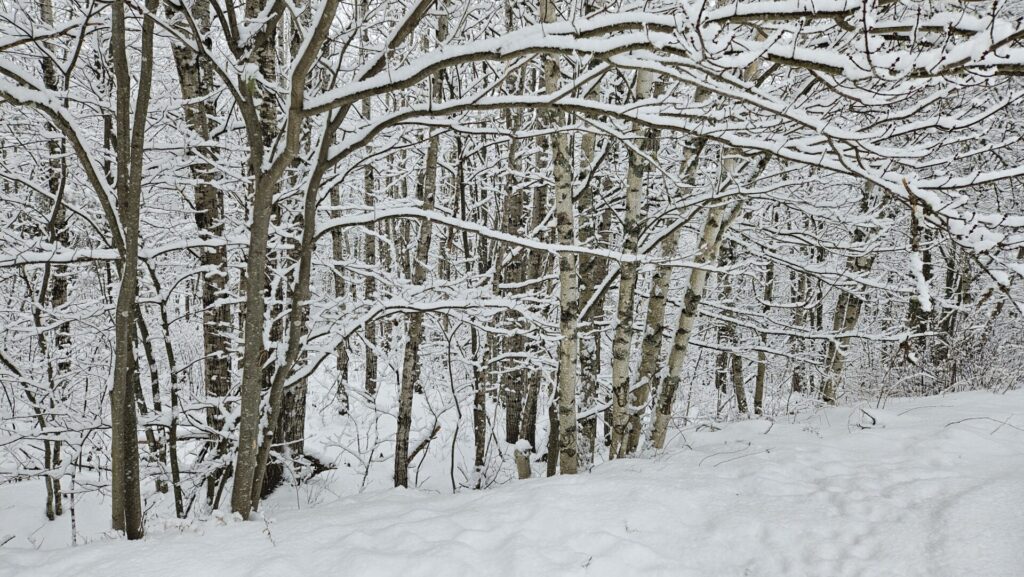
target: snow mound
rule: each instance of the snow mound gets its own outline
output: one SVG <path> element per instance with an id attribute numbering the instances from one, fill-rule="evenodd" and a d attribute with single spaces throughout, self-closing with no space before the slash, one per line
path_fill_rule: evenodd
<path id="1" fill-rule="evenodd" d="M 671 449 L 653 458 L 621 460 L 599 466 L 591 474 L 514 482 L 500 489 L 443 496 L 401 489 L 352 496 L 310 510 L 270 513 L 268 519 L 242 523 L 220 520 L 188 532 L 165 531 L 139 543 L 116 541 L 50 551 L 34 551 L 20 538 L 0 548 L 0 573 L 3 577 L 216 576 L 494 576 L 580 575 L 753 576 L 950 576 L 1020 577 L 1024 568 L 1024 390 L 1001 395 L 979 392 L 892 402 L 882 409 L 866 406 L 799 414 L 775 421 L 752 420 L 711 430 L 677 432 Z M 0 508 L 0 528 L 8 525 L 6 509 Z"/>

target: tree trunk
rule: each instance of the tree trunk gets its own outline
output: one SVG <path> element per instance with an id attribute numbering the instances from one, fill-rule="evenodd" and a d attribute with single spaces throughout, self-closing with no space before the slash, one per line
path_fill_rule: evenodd
<path id="1" fill-rule="evenodd" d="M 754 415 L 760 416 L 764 414 L 764 399 L 767 375 L 767 358 L 765 350 L 760 350 L 758 354 L 757 368 L 754 395 Z M 770 311 L 774 293 L 775 271 L 775 262 L 768 262 L 764 278 L 763 301 L 762 311 L 766 319 Z M 767 348 L 767 334 L 763 332 L 760 335 L 760 341 L 763 349 Z M 777 212 L 773 217 L 773 222 L 777 222 Z"/>
<path id="2" fill-rule="evenodd" d="M 46 233 L 49 242 L 65 247 L 70 245 L 70 237 L 68 233 L 64 197 L 67 169 L 64 157 L 66 148 L 63 138 L 54 138 L 47 141 L 48 157 L 47 187 L 53 202 L 44 198 L 42 202 L 43 210 L 49 212 Z M 62 394 L 71 365 L 66 355 L 71 348 L 71 342 L 68 323 L 62 322 L 55 328 L 52 348 L 48 349 L 44 332 L 40 330 L 38 337 L 44 358 L 51 355 L 56 357 L 56 362 L 47 359 L 47 370 L 51 392 L 51 410 L 53 406 L 52 397 Z M 67 266 L 45 264 L 39 294 L 39 304 L 45 303 L 48 297 L 50 310 L 57 312 L 67 303 L 68 291 Z M 60 477 L 45 475 L 44 480 L 47 492 L 46 515 L 51 520 L 62 514 L 63 508 Z M 44 439 L 44 465 L 48 471 L 57 469 L 61 462 L 61 442 Z M 44 58 L 41 63 L 45 87 L 53 92 L 60 89 L 56 65 L 51 58 Z M 40 20 L 51 28 L 54 24 L 52 0 L 40 0 Z M 33 318 L 38 329 L 42 326 L 40 312 L 43 306 L 33 308 Z M 56 50 L 52 43 L 45 42 L 48 53 L 56 55 Z"/>
<path id="3" fill-rule="evenodd" d="M 637 279 L 638 264 L 635 260 L 621 262 L 616 321 L 612 347 L 612 428 L 609 458 L 624 457 L 627 452 L 626 434 L 631 411 L 629 390 L 630 386 L 630 362 L 632 346 L 635 291 Z M 634 125 L 634 132 L 640 135 L 642 139 L 639 151 L 629 149 L 625 198 L 626 207 L 623 224 L 623 255 L 637 255 L 641 228 L 642 189 L 648 166 L 645 156 L 654 151 L 656 135 L 654 130 Z M 644 100 L 652 94 L 653 78 L 651 72 L 639 70 L 636 79 L 636 100 Z"/>
<path id="4" fill-rule="evenodd" d="M 731 382 L 737 403 L 737 411 L 743 415 L 747 415 L 747 402 L 742 373 L 742 358 L 734 352 L 738 347 L 738 342 L 735 324 L 727 320 L 719 327 L 719 343 L 726 348 L 719 352 L 716 380 L 719 389 L 723 393 L 727 391 L 726 382 Z M 728 275 L 721 275 L 721 282 L 722 287 L 721 294 L 722 302 L 728 306 L 734 306 L 732 280 Z M 720 250 L 719 264 L 723 266 L 733 264 L 735 248 L 733 242 L 725 242 Z M 724 316 L 728 318 L 733 317 L 732 313 L 726 311 Z"/>
<path id="5" fill-rule="evenodd" d="M 228 275 L 226 245 L 197 249 L 200 266 L 203 270 L 201 295 L 202 311 L 203 364 L 207 397 L 220 405 L 229 391 L 231 384 L 229 348 L 230 344 L 231 319 L 229 307 L 217 303 L 225 294 Z M 208 97 L 213 90 L 215 73 L 208 59 L 174 42 L 172 49 L 179 80 L 185 120 L 195 139 L 202 143 L 210 142 L 215 107 Z M 214 179 L 213 168 L 209 161 L 216 157 L 216 149 L 207 146 L 187 147 L 186 153 L 191 159 L 189 163 L 191 175 L 195 182 L 194 189 L 195 220 L 200 238 L 216 239 L 224 236 L 224 205 L 222 192 L 211 183 Z M 190 10 L 199 34 L 206 35 L 210 29 L 210 0 L 197 0 Z M 207 426 L 223 435 L 224 420 L 222 408 L 212 407 L 207 410 Z M 207 503 L 212 505 L 217 480 L 220 476 L 219 469 L 209 477 L 207 485 Z M 225 437 L 211 441 L 211 449 L 218 458 L 228 450 Z M 175 8 L 169 4 L 167 9 L 172 12 Z"/>
<path id="6" fill-rule="evenodd" d="M 482 488 L 486 457 L 487 421 L 487 386 L 489 381 L 482 369 L 486 354 L 484 345 L 481 341 L 476 326 L 470 326 L 470 350 L 474 361 L 472 371 L 474 392 L 472 417 L 473 421 L 475 488 Z M 458 182 L 457 191 L 459 203 L 460 216 L 465 221 L 468 217 L 468 211 L 462 154 L 459 150 Z M 484 243 L 478 242 L 477 250 L 480 255 L 477 272 L 484 275 L 492 266 L 488 260 Z M 471 267 L 471 249 L 469 232 L 462 229 L 463 256 L 468 273 Z"/>
<path id="7" fill-rule="evenodd" d="M 587 307 L 582 314 L 578 331 L 580 352 L 580 407 L 585 416 L 580 418 L 580 459 L 586 467 L 592 465 L 597 447 L 598 406 L 599 402 L 603 327 L 599 325 L 604 316 L 605 290 L 599 290 L 609 271 L 609 259 L 595 255 L 583 254 L 579 256 L 580 302 Z M 611 139 L 604 139 L 600 157 L 596 156 L 598 135 L 590 130 L 581 135 L 581 155 L 578 193 L 579 241 L 583 246 L 605 246 L 610 235 L 612 206 L 607 201 L 598 209 L 597 192 L 607 194 L 611 187 L 610 178 L 596 178 L 595 173 L 605 157 L 612 154 L 616 143 Z M 594 83 L 586 98 L 599 98 L 600 84 Z M 595 8 L 593 2 L 585 1 L 584 12 L 590 14 Z M 592 68 L 597 62 L 591 62 Z"/>
<path id="8" fill-rule="evenodd" d="M 719 238 L 724 227 L 724 205 L 719 204 L 711 207 L 701 235 L 699 252 L 695 260 L 697 267 L 691 270 L 688 286 L 684 295 L 683 306 L 673 340 L 673 345 L 668 361 L 668 372 L 659 389 L 652 433 L 654 447 L 660 449 L 664 447 L 676 393 L 681 379 L 681 373 L 688 351 L 689 341 L 698 312 L 698 308 L 704 292 L 708 271 L 700 266 L 712 264 L 716 261 L 719 247 Z"/>
<path id="9" fill-rule="evenodd" d="M 138 250 L 144 138 L 152 84 L 154 20 L 146 16 L 143 21 L 140 72 L 133 119 L 131 99 L 131 73 L 126 52 L 125 35 L 126 18 L 124 0 L 112 0 L 111 38 L 112 58 L 115 82 L 116 124 L 116 177 L 117 207 L 123 232 L 124 250 L 122 256 L 121 283 L 115 308 L 115 345 L 113 387 L 111 395 L 112 479 L 112 511 L 113 529 L 126 532 L 129 539 L 139 539 L 144 535 L 142 502 L 139 483 L 139 462 L 135 407 L 131 376 L 137 372 L 134 350 L 136 305 L 138 274 Z M 146 7 L 151 13 L 158 8 L 158 0 L 147 0 Z"/>
<path id="10" fill-rule="evenodd" d="M 374 320 L 367 320 L 363 327 L 363 332 L 365 341 L 364 352 L 364 390 L 369 397 L 374 398 L 377 392 L 378 384 L 377 349 L 378 345 L 377 324 Z M 377 238 L 373 235 L 369 234 L 364 236 L 363 251 L 363 260 L 368 268 L 373 268 L 377 263 Z M 363 285 L 364 291 L 364 300 L 372 303 L 376 296 L 376 279 L 372 273 L 365 276 Z M 364 175 L 364 204 L 369 208 L 375 206 L 375 198 L 372 181 L 367 180 Z M 372 176 L 372 169 L 368 167 L 367 172 Z"/>
<path id="11" fill-rule="evenodd" d="M 559 310 L 561 338 L 558 345 L 558 359 L 557 380 L 558 398 L 557 405 L 560 472 L 564 474 L 575 474 L 578 468 L 576 391 L 577 384 L 578 346 L 576 331 L 579 302 L 576 253 L 560 252 L 559 257 Z M 555 199 L 556 237 L 558 244 L 575 245 L 575 229 L 572 182 L 572 159 L 568 136 L 562 130 L 552 135 Z M 545 61 L 545 90 L 548 95 L 557 91 L 561 74 L 557 57 L 548 57 Z M 556 6 L 554 0 L 541 0 L 540 19 L 546 23 L 554 22 L 556 17 Z M 554 125 L 562 124 L 562 114 L 554 112 L 549 115 L 549 124 Z"/>
<path id="12" fill-rule="evenodd" d="M 666 303 L 673 270 L 670 266 L 660 265 L 655 268 L 652 279 L 646 321 L 646 328 L 642 343 L 640 364 L 638 369 L 637 382 L 631 396 L 630 404 L 637 409 L 630 416 L 627 429 L 626 454 L 632 454 L 638 449 L 643 428 L 643 413 L 649 404 L 652 391 L 657 382 L 657 376 L 665 332 L 668 327 L 665 319 Z M 706 142 L 702 137 L 686 146 L 680 172 L 685 186 L 695 187 L 700 157 Z M 681 232 L 678 228 L 662 241 L 662 257 L 670 260 L 677 255 L 679 239 Z"/>
<path id="13" fill-rule="evenodd" d="M 528 441 L 535 451 L 537 447 L 536 434 L 536 427 L 542 375 L 539 369 L 534 365 L 525 369 L 526 395 L 519 437 Z M 548 198 L 548 187 L 542 178 L 532 192 L 529 229 L 534 232 L 541 227 L 547 210 Z M 542 251 L 531 250 L 527 252 L 525 280 L 535 280 L 542 277 L 548 269 L 550 262 Z M 534 155 L 534 169 L 539 173 L 543 173 L 547 165 L 544 151 L 549 148 L 550 139 L 546 136 L 538 136 L 536 140 L 536 151 Z M 551 447 L 557 453 L 557 434 L 551 434 L 553 422 L 549 422 L 548 463 L 557 462 L 557 457 L 552 459 Z M 535 354 L 542 354 L 537 343 L 524 343 L 524 352 L 531 352 Z M 548 397 L 549 403 L 554 403 L 554 394 Z M 539 83 L 542 79 L 535 79 Z"/>
<path id="14" fill-rule="evenodd" d="M 791 304 L 793 304 L 793 326 L 799 329 L 805 326 L 808 313 L 808 305 L 810 297 L 808 277 L 806 273 L 798 271 L 793 271 L 790 276 L 790 284 L 792 288 Z M 804 340 L 800 337 L 795 335 L 792 339 L 791 349 L 795 357 L 791 377 L 791 390 L 795 393 L 803 393 L 805 388 L 805 363 L 799 358 L 804 351 Z"/>
<path id="15" fill-rule="evenodd" d="M 913 335 L 903 343 L 905 358 L 912 364 L 917 364 L 924 360 L 921 356 L 927 349 L 926 337 L 920 336 L 930 331 L 932 322 L 932 303 L 930 297 L 930 285 L 932 274 L 930 251 L 926 245 L 927 235 L 924 220 L 924 206 L 914 193 L 907 187 L 911 211 L 910 225 L 911 273 L 917 289 L 909 302 L 906 325 Z"/>
<path id="16" fill-rule="evenodd" d="M 348 379 L 349 362 L 348 345 L 347 339 L 343 339 L 338 345 L 335 351 L 335 366 L 337 373 L 337 381 L 335 388 L 338 405 L 337 413 L 341 415 L 347 414 L 349 410 Z M 339 227 L 331 230 L 331 236 L 332 258 L 334 262 L 333 279 L 334 296 L 339 305 L 345 308 L 340 301 L 347 295 L 348 287 L 345 280 L 345 269 L 339 264 L 345 259 L 344 242 L 344 229 Z M 334 215 L 337 219 L 342 214 L 340 208 L 341 202 L 338 187 L 334 186 L 330 192 L 330 202 L 335 208 Z M 368 165 L 364 168 L 364 186 L 372 191 L 373 185 L 373 178 L 372 167 Z"/>
<path id="17" fill-rule="evenodd" d="M 274 98 L 257 82 L 240 77 L 239 82 L 240 91 L 251 100 L 258 99 L 262 104 L 249 114 L 258 114 L 258 118 L 247 123 L 259 125 L 258 134 L 249 126 L 249 170 L 253 177 L 253 199 L 245 281 L 245 310 L 238 447 L 236 459 L 231 504 L 232 510 L 247 519 L 254 506 L 253 487 L 258 466 L 260 447 L 260 430 L 263 414 L 261 407 L 265 377 L 265 365 L 271 354 L 264 346 L 269 226 L 274 210 L 274 196 L 278 189 L 278 182 L 265 172 L 264 155 L 273 149 L 278 124 Z M 250 64 L 255 64 L 263 78 L 268 80 L 276 78 L 276 23 L 272 23 L 261 43 L 252 49 Z M 264 9 L 265 0 L 248 0 L 245 7 L 245 17 L 253 22 Z M 271 418 L 267 426 L 272 430 L 277 423 Z"/>
<path id="18" fill-rule="evenodd" d="M 399 397 L 398 427 L 396 435 L 394 486 L 408 487 L 409 443 L 412 414 L 413 395 L 418 383 L 420 367 L 419 358 L 419 349 L 423 336 L 423 312 L 414 312 L 409 315 L 408 328 L 408 340 L 405 347 L 402 364 Z M 436 171 L 438 151 L 438 136 L 430 138 L 426 160 L 426 164 L 420 185 L 422 206 L 424 210 L 433 210 L 436 181 Z M 426 282 L 427 264 L 432 237 L 432 224 L 424 220 L 421 225 L 417 248 L 412 266 L 413 275 L 411 280 L 414 285 L 422 285 Z"/>
<path id="19" fill-rule="evenodd" d="M 837 401 L 838 385 L 841 379 L 845 361 L 845 351 L 851 339 L 850 332 L 856 329 L 862 309 L 863 299 L 854 289 L 840 292 L 833 318 L 833 333 L 841 335 L 830 340 L 827 345 L 825 359 L 825 374 L 822 389 L 822 398 L 826 403 L 833 404 Z M 874 256 L 869 253 L 847 258 L 847 267 L 856 278 L 870 271 L 873 265 Z M 871 208 L 871 202 L 875 187 L 874 183 L 865 183 L 860 206 L 862 214 L 866 216 Z M 853 234 L 853 242 L 858 245 L 866 240 L 867 234 L 863 227 L 857 227 Z"/>
<path id="20" fill-rule="evenodd" d="M 529 400 L 528 383 L 530 370 L 525 367 L 522 359 L 513 358 L 500 365 L 491 365 L 491 372 L 497 371 L 502 375 L 496 380 L 501 390 L 501 400 L 506 412 L 505 441 L 516 444 L 524 430 L 524 424 L 530 419 L 525 412 L 524 399 Z M 502 231 L 517 236 L 523 236 L 525 194 L 518 177 L 521 169 L 518 153 L 517 140 L 513 137 L 509 143 L 507 157 L 508 169 L 503 183 L 507 192 L 500 214 Z M 506 294 L 522 294 L 525 289 L 521 286 L 526 277 L 527 267 L 522 258 L 509 258 L 509 247 L 499 243 L 496 247 L 495 261 L 503 264 L 495 275 L 495 292 Z M 520 333 L 501 340 L 491 337 L 493 348 L 489 351 L 492 356 L 499 356 L 501 352 L 498 347 L 502 345 L 509 353 L 520 354 L 525 352 L 526 338 Z M 513 135 L 519 130 L 519 116 L 509 109 L 503 112 L 506 129 Z M 521 327 L 522 323 L 518 312 L 511 311 L 503 316 L 508 323 Z M 506 4 L 507 25 L 512 27 L 511 4 Z M 512 289 L 499 289 L 500 284 L 510 284 L 516 287 Z M 510 90 L 516 91 L 516 83 L 510 81 Z"/>
<path id="21" fill-rule="evenodd" d="M 413 393 L 421 385 L 418 381 L 420 372 L 419 349 L 424 332 L 422 311 L 409 314 L 408 339 L 403 356 L 399 396 L 399 405 L 394 464 L 394 486 L 408 487 L 409 440 L 412 417 Z M 439 137 L 435 135 L 429 140 L 424 170 L 418 188 L 423 210 L 433 210 L 437 183 L 437 170 L 439 146 Z M 432 236 L 432 223 L 422 220 L 412 270 L 412 285 L 423 285 L 426 281 Z M 447 35 L 447 16 L 443 15 L 438 18 L 436 36 L 438 43 L 443 43 Z M 432 98 L 440 99 L 443 86 L 443 77 L 439 72 L 431 80 Z"/>

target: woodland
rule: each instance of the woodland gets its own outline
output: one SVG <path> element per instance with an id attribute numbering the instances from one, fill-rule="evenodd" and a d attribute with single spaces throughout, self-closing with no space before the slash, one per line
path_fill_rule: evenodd
<path id="1" fill-rule="evenodd" d="M 487 491 L 532 477 L 583 474 L 617 459 L 655 459 L 686 430 L 887 399 L 975 390 L 1007 392 L 1024 376 L 1022 325 L 1024 258 L 1024 1 L 997 0 L 0 0 L 0 487 L 31 483 L 32 508 L 57 523 L 91 499 L 108 511 L 110 534 L 133 540 L 174 519 L 184 523 L 224 514 L 250 520 L 269 496 L 345 471 L 347 493 L 372 483 L 453 493 Z"/>

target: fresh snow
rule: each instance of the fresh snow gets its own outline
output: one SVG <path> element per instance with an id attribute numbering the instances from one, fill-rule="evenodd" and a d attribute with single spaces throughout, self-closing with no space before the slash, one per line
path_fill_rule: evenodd
<path id="1" fill-rule="evenodd" d="M 983 391 L 888 402 L 880 409 L 873 403 L 721 425 L 693 425 L 675 432 L 671 447 L 663 454 L 602 464 L 586 475 L 513 481 L 496 489 L 444 495 L 412 490 L 372 491 L 303 510 L 286 510 L 286 499 L 274 500 L 266 517 L 249 522 L 214 519 L 184 527 L 154 528 L 143 543 L 98 540 L 75 548 L 33 550 L 29 532 L 44 526 L 38 484 L 23 483 L 0 487 L 0 535 L 26 528 L 0 550 L 0 577 L 211 576 L 500 576 L 577 575 L 766 576 L 1020 577 L 1024 566 L 1024 390 L 1001 395 Z"/>

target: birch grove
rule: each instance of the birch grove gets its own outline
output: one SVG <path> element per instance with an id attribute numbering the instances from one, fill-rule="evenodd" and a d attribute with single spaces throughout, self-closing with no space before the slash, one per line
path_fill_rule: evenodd
<path id="1" fill-rule="evenodd" d="M 282 0 L 5 0 L 0 3 L 0 211 L 5 223 L 0 244 L 0 482 L 45 479 L 38 507 L 57 520 L 85 493 L 109 497 L 112 529 L 136 540 L 163 518 L 203 518 L 225 510 L 247 519 L 273 491 L 324 475 L 349 475 L 360 490 L 376 478 L 410 489 L 433 483 L 423 471 L 443 471 L 447 491 L 480 490 L 529 476 L 584 473 L 610 459 L 653 457 L 687 429 L 714 421 L 780 417 L 797 408 L 963 389 L 1003 389 L 1019 377 L 1024 265 L 1024 123 L 1024 3 L 1006 0 L 975 2 L 888 0 L 668 1 Z M 344 457 L 325 459 L 322 445 L 336 447 Z"/>

